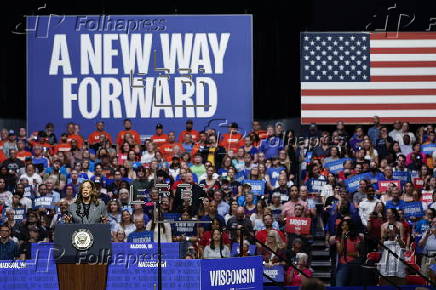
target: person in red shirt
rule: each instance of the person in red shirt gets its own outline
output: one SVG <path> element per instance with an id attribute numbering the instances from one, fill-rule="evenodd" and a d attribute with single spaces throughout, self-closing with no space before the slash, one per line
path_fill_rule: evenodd
<path id="1" fill-rule="evenodd" d="M 54 145 L 53 150 L 53 154 L 57 154 L 59 151 L 63 152 L 67 152 L 71 151 L 71 144 L 72 143 L 68 142 L 68 135 L 65 133 L 64 132 L 61 136 L 60 143 Z"/>
<path id="2" fill-rule="evenodd" d="M 175 142 L 175 137 L 176 139 L 175 132 L 172 131 L 168 133 L 168 142 L 160 146 L 160 151 L 167 162 L 171 162 L 173 157 L 175 156 L 174 147 L 177 146 L 181 149 L 176 152 L 183 152 L 184 150 L 182 144 Z"/>
<path id="3" fill-rule="evenodd" d="M 71 122 L 67 126 L 67 134 L 68 132 L 67 140 L 70 144 L 73 139 L 77 141 L 77 147 L 81 149 L 83 148 L 84 142 L 83 137 L 78 134 L 76 124 L 75 124 Z"/>
<path id="4" fill-rule="evenodd" d="M 163 131 L 163 125 L 159 123 L 156 126 L 156 134 L 154 134 L 151 138 L 152 142 L 155 144 L 157 148 L 160 148 L 160 146 L 168 142 L 168 135 L 164 134 Z"/>
<path id="5" fill-rule="evenodd" d="M 191 134 L 192 138 L 193 141 L 196 142 L 198 141 L 200 135 L 199 132 L 193 129 L 193 121 L 191 120 L 187 120 L 185 124 L 186 124 L 186 129 L 179 133 L 178 142 L 181 143 L 184 141 L 184 137 L 186 133 L 187 133 Z"/>
<path id="6" fill-rule="evenodd" d="M 221 141 L 219 145 L 225 148 L 227 152 L 232 151 L 234 154 L 238 149 L 239 147 L 243 146 L 243 141 L 242 136 L 238 131 L 238 124 L 234 122 L 229 128 L 229 133 L 223 134 Z"/>
<path id="7" fill-rule="evenodd" d="M 90 146 L 95 145 L 95 144 L 100 142 L 100 138 L 102 134 L 103 135 L 105 136 L 108 141 L 109 139 L 110 144 L 112 144 L 112 138 L 110 134 L 104 130 L 104 122 L 102 121 L 98 121 L 96 124 L 96 131 L 92 132 L 89 136 L 88 139 L 88 143 Z"/>
<path id="8" fill-rule="evenodd" d="M 125 141 L 123 137 L 127 134 L 133 135 L 132 136 L 134 139 L 136 144 L 141 144 L 140 135 L 138 132 L 132 129 L 132 121 L 129 119 L 125 119 L 123 124 L 124 126 L 124 130 L 120 131 L 117 136 L 117 144 L 118 146 L 122 146 L 123 142 Z"/>
<path id="9" fill-rule="evenodd" d="M 0 133 L 0 150 L 3 150 L 3 144 L 8 141 L 9 133 L 7 129 L 5 128 L 3 128 Z"/>
<path id="10" fill-rule="evenodd" d="M 271 231 L 276 231 L 284 244 L 285 243 L 288 242 L 284 233 L 278 229 L 274 229 L 272 225 L 273 225 L 273 218 L 271 214 L 265 214 L 263 217 L 263 221 L 266 229 L 257 231 L 255 236 L 256 240 L 266 244 L 268 232 Z"/>

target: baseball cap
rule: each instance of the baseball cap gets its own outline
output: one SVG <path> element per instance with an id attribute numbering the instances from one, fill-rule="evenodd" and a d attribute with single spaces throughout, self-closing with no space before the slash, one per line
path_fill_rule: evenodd
<path id="1" fill-rule="evenodd" d="M 156 126 L 156 129 L 163 129 L 163 125 L 160 123 L 159 122 Z"/>
<path id="2" fill-rule="evenodd" d="M 186 124 L 193 124 L 193 121 L 190 119 L 186 121 Z"/>
<path id="3" fill-rule="evenodd" d="M 16 135 L 14 130 L 10 129 L 12 130 L 9 130 L 9 135 Z"/>

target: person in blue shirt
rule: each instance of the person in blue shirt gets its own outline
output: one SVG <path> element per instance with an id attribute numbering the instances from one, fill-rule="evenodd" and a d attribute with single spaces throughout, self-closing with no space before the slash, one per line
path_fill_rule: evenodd
<path id="1" fill-rule="evenodd" d="M 370 127 L 368 131 L 368 135 L 373 145 L 375 146 L 380 133 L 380 128 L 382 127 L 380 123 L 380 120 L 378 116 L 374 116 L 373 121 L 374 119 L 374 126 Z"/>
<path id="2" fill-rule="evenodd" d="M 11 229 L 8 225 L 4 224 L 0 226 L 0 260 L 13 260 L 19 257 L 19 249 L 18 244 L 13 241 L 10 239 Z"/>
<path id="3" fill-rule="evenodd" d="M 404 201 L 400 199 L 400 188 L 399 188 L 395 186 L 391 189 L 392 200 L 386 202 L 386 209 L 393 208 L 394 208 L 397 210 L 403 209 L 405 205 L 405 203 Z"/>
<path id="4" fill-rule="evenodd" d="M 150 231 L 146 230 L 145 223 L 145 221 L 143 217 L 135 217 L 134 222 L 136 229 L 128 235 L 127 240 L 127 242 L 132 243 L 140 243 L 153 242 L 153 233 Z"/>
<path id="5" fill-rule="evenodd" d="M 260 146 L 259 151 L 264 153 L 266 158 L 268 159 L 279 156 L 279 151 L 283 149 L 284 148 L 284 144 L 283 139 L 280 138 L 274 135 L 274 129 L 272 126 L 268 126 L 267 130 L 267 135 L 269 136 L 265 139 L 261 141 L 261 145 Z"/>
<path id="6" fill-rule="evenodd" d="M 436 210 L 432 208 L 430 208 L 426 210 L 425 215 L 422 219 L 415 223 L 414 227 L 413 228 L 413 236 L 414 236 L 417 247 L 416 248 L 416 254 L 422 254 L 423 252 L 423 247 L 419 247 L 418 244 L 421 239 L 425 233 L 429 230 L 431 226 L 431 222 L 436 215 Z"/>
<path id="7" fill-rule="evenodd" d="M 270 168 L 268 168 L 266 172 L 270 179 L 270 183 L 273 189 L 279 186 L 278 183 L 278 179 L 281 171 L 287 170 L 282 166 L 280 166 L 279 158 L 275 157 L 273 158 L 272 159 L 272 164 Z"/>
<path id="8" fill-rule="evenodd" d="M 351 148 L 355 151 L 357 151 L 357 149 L 361 144 L 363 142 L 364 132 L 362 127 L 361 126 L 357 126 L 355 130 L 355 133 L 349 141 L 349 144 Z"/>

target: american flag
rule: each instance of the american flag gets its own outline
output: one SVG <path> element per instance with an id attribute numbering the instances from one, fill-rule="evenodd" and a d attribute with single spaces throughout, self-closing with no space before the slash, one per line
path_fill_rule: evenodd
<path id="1" fill-rule="evenodd" d="M 436 32 L 353 32 L 335 33 L 323 32 L 319 33 L 311 32 L 301 34 L 300 50 L 301 60 L 300 76 L 301 80 L 301 113 L 302 123 L 333 124 L 340 120 L 349 123 L 360 124 L 372 122 L 372 117 L 379 116 L 382 122 L 407 121 L 413 123 L 436 123 Z"/>

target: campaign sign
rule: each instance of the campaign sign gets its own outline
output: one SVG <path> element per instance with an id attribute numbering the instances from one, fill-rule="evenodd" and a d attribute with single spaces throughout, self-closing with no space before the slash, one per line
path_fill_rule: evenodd
<path id="1" fill-rule="evenodd" d="M 263 180 L 252 180 L 246 179 L 241 183 L 245 184 L 249 184 L 251 187 L 251 193 L 252 191 L 254 195 L 263 195 L 265 191 L 265 181 Z"/>
<path id="2" fill-rule="evenodd" d="M 187 220 L 188 221 L 184 222 L 175 223 L 175 231 L 173 234 L 173 235 L 178 236 L 186 236 L 188 237 L 195 236 L 197 231 L 196 230 L 197 224 L 193 223 L 191 223 Z"/>
<path id="3" fill-rule="evenodd" d="M 359 184 L 360 180 L 366 179 L 369 180 L 369 177 L 367 173 L 360 173 L 362 174 L 355 175 L 344 180 L 344 182 L 346 186 L 347 191 L 351 193 L 357 191 L 359 187 Z"/>
<path id="4" fill-rule="evenodd" d="M 285 231 L 288 233 L 300 235 L 306 235 L 310 234 L 311 224 L 312 220 L 311 218 L 295 217 L 288 217 L 286 220 Z"/>
<path id="5" fill-rule="evenodd" d="M 284 282 L 284 270 L 283 266 L 279 265 L 275 265 L 277 266 L 270 266 L 272 267 L 264 266 L 263 269 L 263 273 L 273 280 L 275 282 Z M 266 277 L 264 275 L 264 283 L 271 283 L 272 281 Z"/>
<path id="6" fill-rule="evenodd" d="M 421 201 L 428 204 L 429 203 L 433 202 L 433 191 L 431 190 L 423 190 L 422 192 Z"/>
<path id="7" fill-rule="evenodd" d="M 25 219 L 26 212 L 26 208 L 15 208 L 13 209 L 14 211 L 14 220 L 18 222 L 23 221 L 21 220 Z"/>
<path id="8" fill-rule="evenodd" d="M 413 216 L 419 218 L 424 216 L 424 211 L 421 202 L 406 202 L 403 207 L 404 213 L 405 218 L 408 219 Z"/>
<path id="9" fill-rule="evenodd" d="M 324 168 L 328 169 L 329 171 L 330 172 L 336 174 L 341 172 L 342 170 L 343 172 L 343 163 L 348 160 L 352 160 L 349 158 L 343 158 L 333 161 L 324 163 Z"/>
<path id="10" fill-rule="evenodd" d="M 393 175 L 394 179 L 398 179 L 399 180 L 403 183 L 408 182 L 410 182 L 411 178 L 411 176 L 410 172 L 406 171 L 398 171 L 394 170 Z"/>
<path id="11" fill-rule="evenodd" d="M 430 144 L 421 145 L 421 152 L 429 156 L 432 156 L 433 152 L 436 151 L 436 144 L 434 143 Z"/>
<path id="12" fill-rule="evenodd" d="M 165 129 L 179 132 L 185 128 L 185 121 L 191 118 L 194 122 L 194 128 L 200 131 L 207 127 L 223 127 L 221 131 L 226 131 L 231 122 L 237 122 L 241 131 L 248 131 L 252 117 L 252 15 L 107 15 L 61 16 L 27 16 L 27 122 L 30 132 L 42 129 L 48 121 L 56 124 L 56 135 L 64 132 L 68 121 L 80 124 L 80 133 L 86 136 L 95 130 L 96 121 L 105 121 L 106 130 L 114 137 L 122 128 L 122 120 L 129 117 L 133 122 L 133 129 L 137 129 L 141 134 L 153 134 L 156 123 L 162 123 Z"/>
<path id="13" fill-rule="evenodd" d="M 42 196 L 44 197 L 35 198 L 33 207 L 34 209 L 43 208 L 51 209 L 54 208 L 53 201 L 53 197 L 51 196 Z"/>
<path id="14" fill-rule="evenodd" d="M 263 285 L 263 275 L 262 256 L 253 256 L 253 257 L 218 259 L 207 259 L 201 260 L 201 289 L 205 290 L 252 289 L 262 289 Z"/>
<path id="15" fill-rule="evenodd" d="M 146 243 L 153 242 L 153 233 L 154 232 L 145 230 L 140 232 L 135 231 L 129 234 L 128 239 L 127 237 L 127 242 L 132 243 Z"/>
<path id="16" fill-rule="evenodd" d="M 231 256 L 234 257 L 238 256 L 240 253 L 240 243 L 234 242 L 231 246 Z M 248 254 L 253 256 L 254 255 L 256 254 L 256 245 L 250 244 L 248 252 Z"/>
<path id="17" fill-rule="evenodd" d="M 421 178 L 413 178 L 413 183 L 416 189 L 422 189 L 424 185 L 424 180 Z"/>
<path id="18" fill-rule="evenodd" d="M 323 179 L 314 179 L 312 178 L 308 180 L 306 184 L 308 189 L 308 192 L 311 193 L 317 192 L 321 192 L 324 186 L 325 185 L 327 184 L 327 180 Z"/>
<path id="19" fill-rule="evenodd" d="M 384 192 L 386 192 L 390 187 L 395 186 L 400 188 L 400 180 L 380 180 L 379 182 L 378 180 L 378 185 L 379 191 Z"/>

